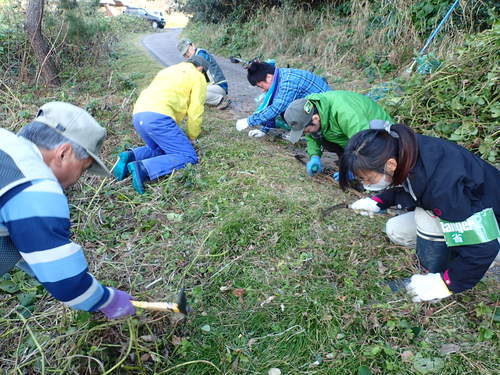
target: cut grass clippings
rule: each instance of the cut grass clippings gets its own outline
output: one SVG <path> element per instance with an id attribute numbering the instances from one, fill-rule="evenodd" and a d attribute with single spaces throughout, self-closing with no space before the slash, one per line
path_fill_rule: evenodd
<path id="1" fill-rule="evenodd" d="M 17 270 L 0 281 L 0 370 L 5 373 L 86 374 L 266 374 L 270 368 L 279 368 L 283 374 L 496 374 L 498 369 L 498 282 L 486 279 L 473 290 L 433 304 L 414 304 L 404 295 L 391 294 L 383 285 L 385 280 L 403 278 L 419 271 L 413 250 L 391 244 L 382 231 L 387 216 L 359 217 L 349 210 L 338 210 L 324 220 L 319 217 L 323 208 L 355 199 L 326 181 L 307 177 L 302 166 L 294 160 L 292 148 L 283 141 L 255 140 L 235 131 L 231 113 L 207 109 L 199 142 L 200 163 L 147 185 L 145 195 L 137 196 L 129 181 L 106 180 L 98 193 L 102 180 L 87 176 L 69 192 L 75 241 L 83 245 L 92 271 L 102 283 L 129 291 L 136 299 L 150 301 L 174 300 L 180 287 L 185 286 L 194 314 L 180 322 L 166 314 L 139 311 L 133 319 L 106 321 L 102 315 L 70 310 L 50 297 L 36 282 Z M 88 108 L 109 131 L 104 150 L 107 164 L 111 166 L 120 150 L 141 143 L 131 124 L 132 105 L 138 93 L 160 68 L 136 43 L 123 42 L 112 65 L 97 66 L 78 96 L 68 86 L 61 89 L 67 100 Z M 29 109 L 61 93 L 50 92 L 28 105 Z"/>

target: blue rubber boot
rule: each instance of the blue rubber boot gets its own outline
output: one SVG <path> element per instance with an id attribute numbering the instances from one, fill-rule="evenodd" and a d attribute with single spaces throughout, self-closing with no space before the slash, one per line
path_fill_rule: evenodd
<path id="1" fill-rule="evenodd" d="M 126 178 L 129 174 L 129 172 L 127 166 L 129 163 L 135 160 L 134 155 L 132 151 L 124 151 L 119 154 L 119 160 L 117 164 L 113 170 L 113 173 L 115 177 L 118 181 L 120 181 Z"/>
<path id="2" fill-rule="evenodd" d="M 132 182 L 133 186 L 137 193 L 144 194 L 144 181 L 148 181 L 148 175 L 146 170 L 141 162 L 134 161 L 127 165 L 128 170 L 132 177 Z"/>

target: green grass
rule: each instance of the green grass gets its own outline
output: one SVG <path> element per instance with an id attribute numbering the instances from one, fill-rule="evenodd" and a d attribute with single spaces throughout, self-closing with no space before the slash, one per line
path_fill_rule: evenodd
<path id="1" fill-rule="evenodd" d="M 340 209 L 323 221 L 319 210 L 337 203 L 353 200 L 357 197 L 343 193 L 325 179 L 310 179 L 293 157 L 293 149 L 283 141 L 255 140 L 236 132 L 230 112 L 206 111 L 199 146 L 200 163 L 146 186 L 146 195 L 136 195 L 129 180 L 119 182 L 86 177 L 69 192 L 75 239 L 84 246 L 92 271 L 102 283 L 127 290 L 139 300 L 172 300 L 181 286 L 185 286 L 194 311 L 186 321 L 178 322 L 167 314 L 140 312 L 135 318 L 107 322 L 101 315 L 72 311 L 52 299 L 40 286 L 20 272 L 12 272 L 0 285 L 11 292 L 0 295 L 0 368 L 4 373 L 87 374 L 264 374 L 275 366 L 285 374 L 496 374 L 498 370 L 498 283 L 490 279 L 480 283 L 475 289 L 435 304 L 413 304 L 406 296 L 390 294 L 383 286 L 384 280 L 406 277 L 418 271 L 414 251 L 390 244 L 382 230 L 387 217 L 365 218 Z M 154 75 L 160 66 L 134 43 L 122 43 L 113 64 L 95 68 L 87 77 L 78 96 L 68 86 L 62 89 L 67 100 L 88 107 L 108 130 L 109 138 L 104 147 L 107 164 L 112 165 L 119 150 L 140 143 L 131 126 L 131 108 L 138 92 Z M 456 344 L 460 352 L 440 354 L 444 344 Z M 26 107 L 34 107 L 45 99 L 40 96 Z M 52 91 L 48 97 L 61 96 L 60 92 Z M 432 364 L 438 370 L 428 371 Z"/>

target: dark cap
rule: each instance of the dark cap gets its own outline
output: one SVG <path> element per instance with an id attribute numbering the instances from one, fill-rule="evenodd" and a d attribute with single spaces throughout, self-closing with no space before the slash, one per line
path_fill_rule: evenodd
<path id="1" fill-rule="evenodd" d="M 203 67 L 204 72 L 207 72 L 209 67 L 209 65 L 208 61 L 204 58 L 198 55 L 194 55 L 187 59 L 187 62 L 189 62 L 193 64 L 197 67 L 199 67 L 199 66 Z"/>

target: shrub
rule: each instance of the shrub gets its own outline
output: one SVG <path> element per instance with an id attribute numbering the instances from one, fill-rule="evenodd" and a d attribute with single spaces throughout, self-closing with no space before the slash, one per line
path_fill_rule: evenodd
<path id="1" fill-rule="evenodd" d="M 500 70 L 498 46 L 500 39 L 500 23 L 496 23 L 493 28 L 469 37 L 461 47 L 445 60 L 438 71 L 428 76 L 416 74 L 409 80 L 402 82 L 403 96 L 390 95 L 383 100 L 383 104 L 390 109 L 399 121 L 406 122 L 421 133 L 450 139 L 479 154 L 486 160 L 497 164 L 500 160 L 499 146 L 500 142 L 500 105 L 499 76 Z"/>

